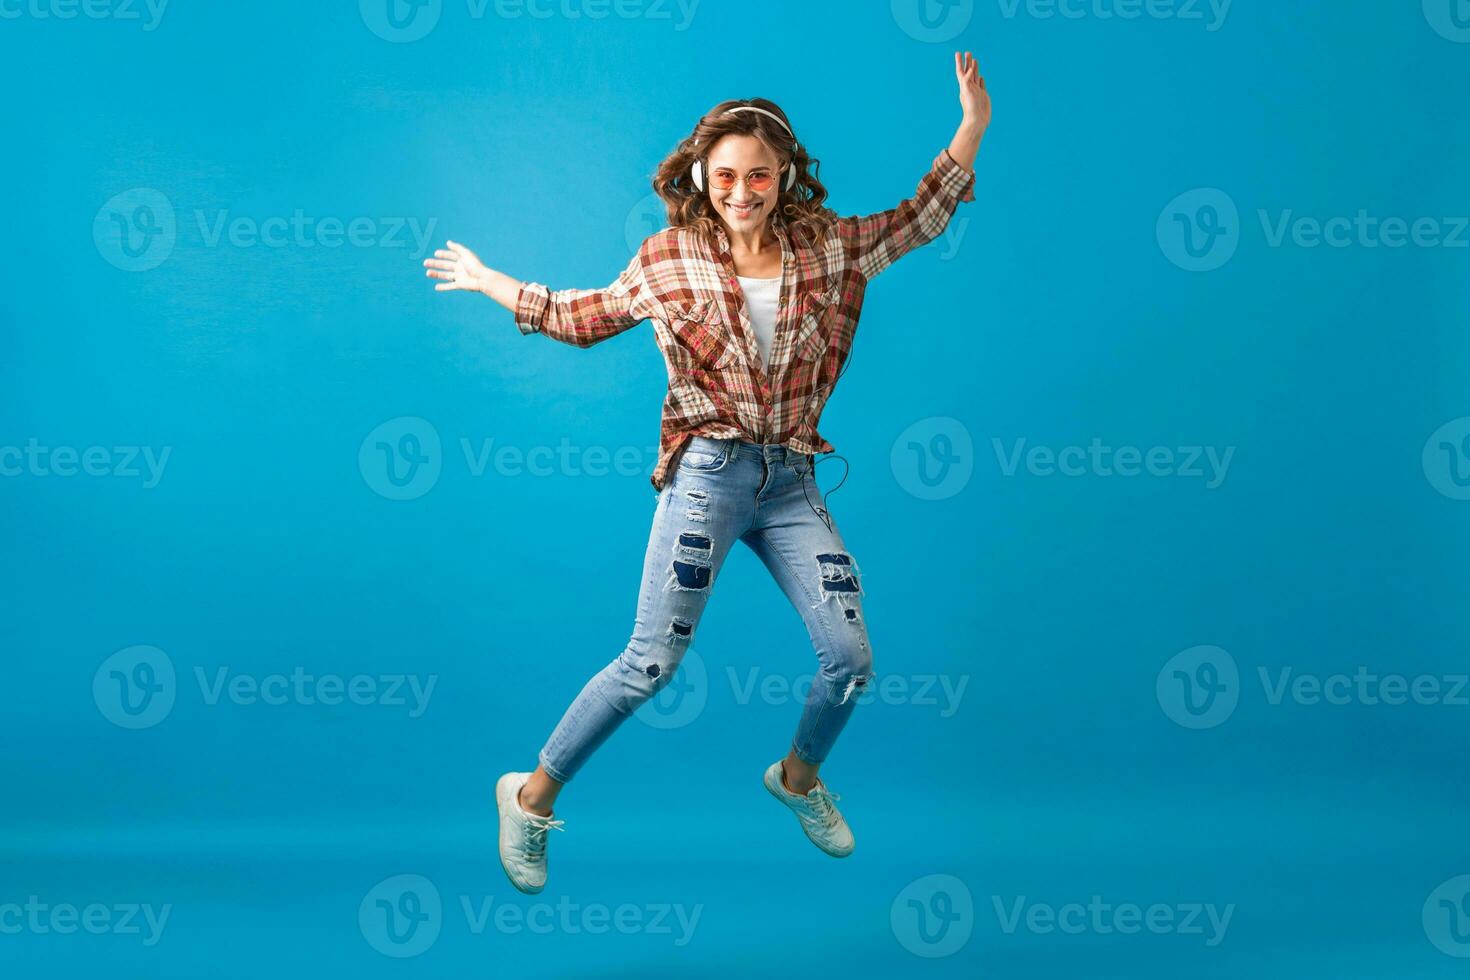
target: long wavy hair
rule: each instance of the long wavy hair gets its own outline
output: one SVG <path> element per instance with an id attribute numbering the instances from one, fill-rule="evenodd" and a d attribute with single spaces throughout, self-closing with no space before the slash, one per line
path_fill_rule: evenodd
<path id="1" fill-rule="evenodd" d="M 695 160 L 706 159 L 717 140 L 728 134 L 754 135 L 773 151 L 783 171 L 788 165 L 796 168 L 796 182 L 790 190 L 783 189 L 784 173 L 778 174 L 777 208 L 769 220 L 780 223 L 794 240 L 814 247 L 823 240 L 838 216 L 822 204 L 828 193 L 816 174 L 821 163 L 807 154 L 777 122 L 757 112 L 725 113 L 733 107 L 747 105 L 773 112 L 790 125 L 785 113 L 774 103 L 764 98 L 722 101 L 707 112 L 693 129 L 660 164 L 652 180 L 653 191 L 665 202 L 669 226 L 694 228 L 712 242 L 719 223 L 706 193 L 693 186 L 690 170 Z"/>

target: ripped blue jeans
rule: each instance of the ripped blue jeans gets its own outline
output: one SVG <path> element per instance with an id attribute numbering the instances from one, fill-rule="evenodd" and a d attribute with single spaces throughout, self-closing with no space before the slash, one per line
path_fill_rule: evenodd
<path id="1" fill-rule="evenodd" d="M 779 445 L 695 436 L 689 441 L 658 499 L 646 556 L 633 633 L 624 650 L 584 685 L 538 755 L 549 776 L 566 783 L 625 719 L 670 683 L 693 638 L 727 553 L 739 539 L 761 559 L 804 620 L 818 664 L 792 744 L 798 757 L 812 764 L 823 763 L 872 675 L 872 658 L 862 607 L 858 565 L 846 550 L 813 478 L 813 457 Z"/>

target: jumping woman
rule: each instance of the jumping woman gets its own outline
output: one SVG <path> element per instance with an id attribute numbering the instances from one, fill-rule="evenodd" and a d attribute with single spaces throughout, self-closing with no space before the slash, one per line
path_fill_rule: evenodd
<path id="1" fill-rule="evenodd" d="M 947 148 L 940 152 L 910 198 L 879 214 L 841 218 L 822 204 L 828 194 L 781 108 L 766 99 L 730 100 L 714 106 L 657 169 L 652 187 L 666 205 L 669 227 L 648 237 L 615 282 L 605 288 L 553 290 L 487 268 L 472 251 L 452 241 L 423 264 L 437 291 L 479 291 L 513 312 L 517 329 L 584 348 L 650 320 L 669 375 L 658 457 L 651 479 L 657 499 L 631 638 L 622 652 L 586 683 L 541 748 L 534 772 L 506 772 L 497 782 L 500 858 L 511 883 L 525 893 L 540 892 L 547 878 L 547 832 L 563 829 L 552 808 L 564 786 L 629 715 L 668 684 L 690 644 L 728 551 L 738 539 L 760 558 L 804 620 L 819 665 L 787 755 L 764 771 L 764 786 L 794 812 L 810 841 L 834 858 L 851 854 L 855 839 L 818 772 L 873 674 L 858 568 L 812 476 L 817 454 L 834 451 L 816 429 L 824 405 L 849 355 L 866 287 L 890 263 L 941 234 L 960 201 L 973 201 L 973 164 L 992 112 L 976 60 L 967 51 L 953 58 L 963 118 Z"/>

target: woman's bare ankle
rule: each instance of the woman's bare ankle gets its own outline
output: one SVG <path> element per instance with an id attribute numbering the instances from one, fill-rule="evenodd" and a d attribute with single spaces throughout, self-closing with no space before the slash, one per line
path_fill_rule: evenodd
<path id="1" fill-rule="evenodd" d="M 789 792 L 799 795 L 805 795 L 816 785 L 818 767 L 800 759 L 793 750 L 783 762 L 782 769 L 782 786 Z"/>
<path id="2" fill-rule="evenodd" d="M 539 816 L 548 816 L 552 814 L 556 798 L 564 784 L 552 779 L 539 764 L 521 789 L 517 801 L 524 811 Z"/>
<path id="3" fill-rule="evenodd" d="M 545 806 L 540 803 L 526 798 L 526 790 L 527 786 L 523 785 L 518 795 L 517 801 L 521 808 L 528 813 L 540 816 L 550 816 L 552 812 L 550 808 Z"/>

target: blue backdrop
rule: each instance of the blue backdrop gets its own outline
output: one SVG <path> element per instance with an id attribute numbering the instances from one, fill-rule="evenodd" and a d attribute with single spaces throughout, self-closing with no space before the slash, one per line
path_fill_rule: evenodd
<path id="1" fill-rule="evenodd" d="M 762 6 L 718 0 L 340 0 L 332 4 L 2 0 L 0 11 L 5 236 L 0 236 L 0 418 L 4 791 L 0 817 L 0 969 L 7 977 L 530 976 L 1463 977 L 1470 945 L 1470 852 L 1464 834 L 1470 442 L 1467 360 L 1470 5 L 1461 0 L 1342 5 L 1280 0 L 919 0 Z M 525 768 L 572 696 L 627 640 L 654 500 L 648 480 L 666 374 L 646 324 L 586 352 L 521 334 L 490 300 L 434 293 L 419 263 L 445 237 L 470 245 L 492 267 L 557 288 L 607 285 L 658 221 L 647 176 L 704 111 L 723 98 L 767 96 L 787 110 L 842 214 L 877 212 L 908 196 L 959 120 L 952 51 L 975 50 L 996 106 L 975 188 L 944 236 L 890 268 L 869 291 L 852 362 L 822 421 L 851 472 L 830 503 L 862 568 L 879 680 L 825 770 L 860 841 L 846 862 L 818 854 L 758 783 L 787 744 L 814 661 L 798 617 L 748 551 L 733 552 L 679 683 L 622 729 L 564 795 L 544 894 L 513 892 L 495 860 L 494 777 Z M 844 463 L 818 469 L 830 492 Z"/>

